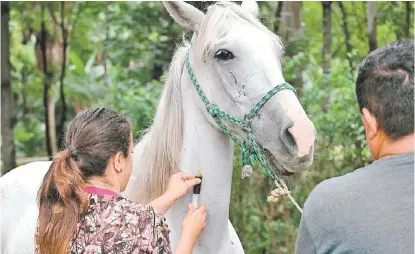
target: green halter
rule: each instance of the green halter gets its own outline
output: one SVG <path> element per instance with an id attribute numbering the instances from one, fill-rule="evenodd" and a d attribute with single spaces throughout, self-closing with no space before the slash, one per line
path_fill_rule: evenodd
<path id="1" fill-rule="evenodd" d="M 205 105 L 207 110 L 213 118 L 221 130 L 233 140 L 240 148 L 242 155 L 242 164 L 244 168 L 249 167 L 248 171 L 253 169 L 251 167 L 255 161 L 259 164 L 260 168 L 269 176 L 275 180 L 276 176 L 274 172 L 270 167 L 267 159 L 262 148 L 257 143 L 252 132 L 251 123 L 253 118 L 257 116 L 258 112 L 268 101 L 271 98 L 280 91 L 285 90 L 291 90 L 296 94 L 296 89 L 287 83 L 283 83 L 276 86 L 263 96 L 262 98 L 247 114 L 240 118 L 231 116 L 231 115 L 225 112 L 216 105 L 211 103 L 200 86 L 191 67 L 189 52 L 188 51 L 185 62 L 186 68 L 194 86 Z M 228 127 L 224 124 L 220 118 L 225 119 L 238 126 L 247 134 L 247 140 L 242 140 L 230 131 Z"/>

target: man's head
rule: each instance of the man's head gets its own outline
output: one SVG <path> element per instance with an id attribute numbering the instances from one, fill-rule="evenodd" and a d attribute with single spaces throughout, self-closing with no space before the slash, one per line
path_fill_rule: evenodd
<path id="1" fill-rule="evenodd" d="M 387 155 L 399 153 L 400 149 L 396 152 L 391 151 L 393 144 L 404 139 L 412 139 L 406 143 L 408 147 L 402 151 L 410 150 L 410 142 L 413 149 L 414 117 L 414 40 L 406 40 L 391 43 L 372 52 L 363 60 L 358 69 L 358 75 L 356 85 L 356 93 L 361 112 L 367 140 L 372 155 L 375 159 Z M 389 150 L 386 152 L 381 150 Z"/>

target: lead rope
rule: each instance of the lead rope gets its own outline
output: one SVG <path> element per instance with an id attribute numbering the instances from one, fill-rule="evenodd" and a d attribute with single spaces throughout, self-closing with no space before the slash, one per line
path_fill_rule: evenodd
<path id="1" fill-rule="evenodd" d="M 286 195 L 291 201 L 302 215 L 303 211 L 302 209 L 292 196 L 285 183 L 281 178 L 277 178 L 274 182 L 277 187 L 273 190 L 270 193 L 267 198 L 267 201 L 271 203 L 276 202 L 277 202 L 280 196 Z M 280 183 L 277 182 L 280 181 Z"/>
<path id="2" fill-rule="evenodd" d="M 269 176 L 275 180 L 276 188 L 270 192 L 267 198 L 267 202 L 276 202 L 280 196 L 285 195 L 289 197 L 298 210 L 302 213 L 302 210 L 298 204 L 291 195 L 284 181 L 271 170 L 268 164 L 268 160 L 265 155 L 262 148 L 258 145 L 252 133 L 251 124 L 251 120 L 256 116 L 258 111 L 264 106 L 267 101 L 280 91 L 285 90 L 291 90 L 296 93 L 295 89 L 290 84 L 286 83 L 280 84 L 276 86 L 263 96 L 259 102 L 242 118 L 237 118 L 232 116 L 225 112 L 216 105 L 211 103 L 203 91 L 196 78 L 191 67 L 190 60 L 190 54 L 187 52 L 185 64 L 189 75 L 195 88 L 206 107 L 207 112 L 211 115 L 223 133 L 230 137 L 234 143 L 238 145 L 242 154 L 242 164 L 243 166 L 241 175 L 242 179 L 249 176 L 252 172 L 252 166 L 255 160 L 259 164 L 260 168 Z M 247 140 L 243 141 L 233 134 L 229 129 L 222 121 L 219 117 L 221 117 L 236 125 L 240 126 L 243 131 L 247 134 Z"/>

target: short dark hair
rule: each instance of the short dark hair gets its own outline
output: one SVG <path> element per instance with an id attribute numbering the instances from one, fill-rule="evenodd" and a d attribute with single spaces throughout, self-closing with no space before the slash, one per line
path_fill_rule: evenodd
<path id="1" fill-rule="evenodd" d="M 360 109 L 366 108 L 375 116 L 378 121 L 379 125 L 391 139 L 395 140 L 413 133 L 414 131 L 414 40 L 404 40 L 402 41 L 396 41 L 375 50 L 365 57 L 358 69 L 358 75 L 356 83 L 356 94 Z"/>

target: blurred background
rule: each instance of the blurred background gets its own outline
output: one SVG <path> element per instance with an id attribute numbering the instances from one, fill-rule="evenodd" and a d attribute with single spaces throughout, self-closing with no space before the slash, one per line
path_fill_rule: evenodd
<path id="1" fill-rule="evenodd" d="M 46 160 L 59 149 L 65 127 L 78 111 L 91 106 L 110 106 L 127 115 L 133 121 L 135 138 L 139 137 L 141 131 L 150 125 L 163 87 L 164 76 L 176 45 L 182 41 L 183 29 L 171 19 L 160 2 L 1 2 L 1 98 L 2 174 L 19 165 L 35 160 Z M 283 66 L 284 79 L 298 89 L 300 101 L 317 129 L 317 147 L 314 165 L 291 184 L 294 197 L 302 205 L 314 186 L 325 179 L 347 173 L 370 162 L 370 155 L 365 143 L 364 133 L 354 92 L 356 68 L 363 57 L 372 50 L 395 40 L 414 38 L 413 23 L 414 2 L 294 2 L 259 2 L 261 20 L 271 30 L 280 36 L 286 48 Z M 287 198 L 282 198 L 277 204 L 268 204 L 265 199 L 272 187 L 272 182 L 258 170 L 247 180 L 240 180 L 240 152 L 236 150 L 230 214 L 232 222 L 247 253 L 293 253 L 300 214 Z M 204 11 L 213 2 L 188 2 Z"/>

